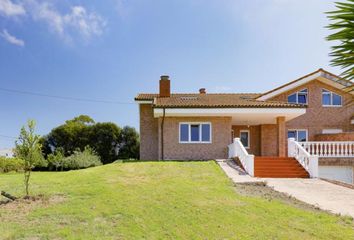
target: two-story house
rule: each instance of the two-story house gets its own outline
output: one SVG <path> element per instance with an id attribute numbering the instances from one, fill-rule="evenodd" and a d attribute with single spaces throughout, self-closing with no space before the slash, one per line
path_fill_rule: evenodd
<path id="1" fill-rule="evenodd" d="M 230 154 L 229 144 L 236 138 L 249 155 L 254 155 L 259 161 L 263 158 L 265 164 L 273 158 L 278 162 L 282 159 L 290 162 L 288 154 L 288 138 L 294 138 L 297 143 L 317 141 L 339 141 L 343 142 L 354 141 L 354 116 L 353 93 L 346 90 L 354 84 L 322 69 L 320 69 L 265 93 L 207 93 L 205 89 L 201 88 L 198 93 L 171 93 L 169 76 L 161 76 L 159 88 L 159 93 L 138 94 L 135 100 L 139 105 L 140 115 L 140 133 L 141 137 L 140 158 L 144 160 L 171 159 L 175 160 L 218 159 L 227 158 Z M 348 157 L 350 162 L 354 153 L 354 145 L 343 145 L 342 155 Z M 333 147 L 323 145 L 321 154 L 326 157 L 335 155 L 329 154 Z M 309 146 L 301 144 L 309 153 L 319 155 L 319 145 L 317 151 Z M 298 176 L 305 176 L 299 172 Z M 253 167 L 257 167 L 256 162 Z"/>

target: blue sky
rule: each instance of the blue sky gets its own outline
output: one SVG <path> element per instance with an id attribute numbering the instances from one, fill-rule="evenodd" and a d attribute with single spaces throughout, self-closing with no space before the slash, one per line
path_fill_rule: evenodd
<path id="1" fill-rule="evenodd" d="M 187 92 L 195 92 L 203 86 L 210 92 L 262 92 L 304 75 L 321 67 L 336 73 L 340 71 L 329 66 L 329 59 L 330 44 L 324 38 L 330 33 L 324 27 L 329 23 L 324 12 L 335 9 L 333 1 L 315 0 L 155 0 L 108 0 L 102 1 L 78 0 L 0 0 L 0 88 L 62 96 L 124 102 L 131 103 L 138 92 L 157 92 L 159 75 L 170 74 L 172 91 Z M 20 127 L 29 119 L 37 120 L 38 133 L 46 134 L 54 127 L 80 114 L 88 114 L 97 121 L 112 121 L 120 126 L 129 125 L 138 128 L 138 107 L 134 104 L 115 104 L 72 101 L 11 93 L 0 90 L 0 148 L 13 146 L 13 139 L 4 136 L 18 136 Z"/>

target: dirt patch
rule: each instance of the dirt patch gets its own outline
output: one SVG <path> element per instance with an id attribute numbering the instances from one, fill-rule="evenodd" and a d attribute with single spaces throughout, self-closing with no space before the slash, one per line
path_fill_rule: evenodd
<path id="1" fill-rule="evenodd" d="M 319 212 L 328 212 L 323 210 L 322 210 L 318 207 L 301 201 L 285 193 L 282 193 L 275 190 L 271 187 L 267 186 L 265 182 L 255 182 L 251 183 L 239 183 L 235 184 L 236 191 L 240 194 L 246 196 L 251 196 L 260 197 L 264 198 L 269 201 L 278 200 L 285 203 L 302 209 L 314 211 Z"/>
<path id="2" fill-rule="evenodd" d="M 36 196 L 32 196 L 21 198 L 16 199 L 15 201 L 11 201 L 3 200 L 3 202 L 6 201 L 6 203 L 0 205 L 0 221 L 20 221 L 24 219 L 32 210 L 39 208 L 45 208 L 51 205 L 63 202 L 67 199 L 64 195 L 54 195 L 49 197 L 42 195 L 38 195 Z"/>

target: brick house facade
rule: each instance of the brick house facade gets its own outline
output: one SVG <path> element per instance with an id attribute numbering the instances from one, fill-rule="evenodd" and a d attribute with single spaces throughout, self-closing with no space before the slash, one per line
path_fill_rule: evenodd
<path id="1" fill-rule="evenodd" d="M 353 94 L 343 91 L 351 82 L 340 79 L 336 76 L 321 69 L 263 94 L 207 94 L 203 88 L 197 94 L 188 94 L 170 93 L 170 82 L 167 76 L 162 76 L 160 83 L 160 94 L 140 94 L 134 99 L 139 103 L 141 144 L 140 151 L 140 158 L 146 160 L 166 159 L 187 160 L 227 158 L 227 147 L 234 137 L 242 137 L 246 142 L 248 152 L 257 156 L 285 156 L 287 152 L 287 144 L 288 132 L 297 130 L 306 131 L 307 140 L 314 140 L 327 131 L 354 132 L 354 125 L 351 120 L 354 114 Z M 322 101 L 323 88 L 328 92 L 329 96 L 333 98 L 332 93 L 341 96 L 341 106 L 323 106 Z M 289 96 L 307 88 L 307 104 L 288 102 Z M 207 141 L 203 142 L 204 134 Z M 351 134 L 345 136 L 354 136 Z"/>

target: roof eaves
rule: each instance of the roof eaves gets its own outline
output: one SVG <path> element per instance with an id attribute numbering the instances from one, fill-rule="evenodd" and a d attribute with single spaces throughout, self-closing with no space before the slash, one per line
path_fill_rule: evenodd
<path id="1" fill-rule="evenodd" d="M 297 82 L 301 80 L 317 73 L 321 71 L 323 71 L 323 69 L 321 68 L 317 70 L 308 74 L 297 79 L 282 85 L 278 87 L 264 93 L 257 97 L 258 98 L 260 98 L 273 92 L 281 89 L 282 88 L 283 88 Z"/>
<path id="2" fill-rule="evenodd" d="M 307 105 L 300 105 L 302 104 L 294 105 L 286 105 L 280 104 L 278 105 L 153 105 L 153 108 L 307 108 Z"/>

